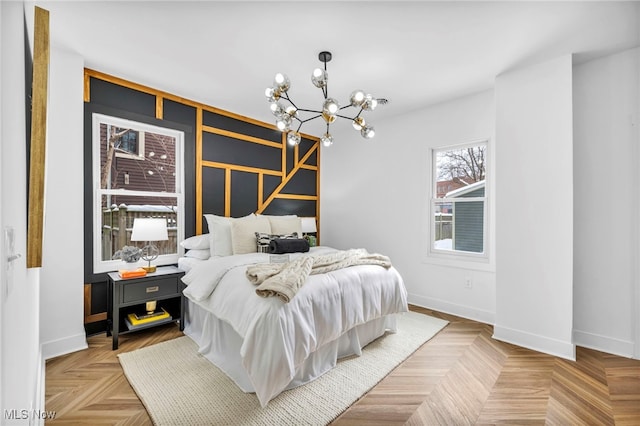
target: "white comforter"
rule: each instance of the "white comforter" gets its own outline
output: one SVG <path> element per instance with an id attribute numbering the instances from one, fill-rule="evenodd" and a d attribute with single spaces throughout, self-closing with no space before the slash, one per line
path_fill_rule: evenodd
<path id="1" fill-rule="evenodd" d="M 402 278 L 394 268 L 387 269 L 374 265 L 355 266 L 323 274 L 309 276 L 307 281 L 288 304 L 276 297 L 260 298 L 255 292 L 255 286 L 249 282 L 245 274 L 248 265 L 269 262 L 269 255 L 264 253 L 252 253 L 210 259 L 194 267 L 182 279 L 188 286 L 183 293 L 191 300 L 211 312 L 218 318 L 229 323 L 243 339 L 240 356 L 262 406 L 285 389 L 296 373 L 296 369 L 310 354 L 323 345 L 336 339 L 353 327 L 386 315 L 407 311 L 406 291 Z M 331 253 L 336 250 L 326 247 L 317 247 L 305 254 L 292 254 L 291 259 L 300 256 Z"/>

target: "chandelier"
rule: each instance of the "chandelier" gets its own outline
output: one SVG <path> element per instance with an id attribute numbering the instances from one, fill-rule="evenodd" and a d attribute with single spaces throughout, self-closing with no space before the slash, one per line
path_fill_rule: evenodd
<path id="1" fill-rule="evenodd" d="M 276 126 L 283 132 L 287 132 L 287 143 L 292 146 L 298 145 L 301 141 L 300 129 L 304 123 L 321 117 L 326 122 L 326 131 L 321 138 L 323 145 L 327 147 L 333 145 L 333 138 L 330 132 L 330 126 L 337 118 L 341 118 L 350 120 L 354 129 L 358 131 L 366 139 L 374 138 L 375 132 L 374 127 L 366 123 L 362 115 L 363 111 L 373 111 L 379 103 L 383 104 L 389 101 L 385 99 L 377 99 L 361 90 L 356 90 L 351 93 L 348 105 L 342 106 L 333 98 L 328 96 L 328 81 L 327 64 L 332 58 L 332 54 L 327 51 L 319 52 L 318 58 L 324 65 L 324 69 L 317 68 L 312 72 L 311 80 L 314 85 L 322 90 L 324 98 L 321 110 L 299 108 L 289 96 L 288 92 L 291 86 L 289 78 L 285 74 L 279 73 L 275 75 L 273 87 L 269 87 L 265 91 L 272 112 L 276 118 Z M 351 107 L 359 109 L 358 113 L 352 117 L 344 115 L 340 112 Z M 298 122 L 297 129 L 292 131 L 294 120 Z M 308 117 L 303 118 L 301 113 L 307 113 Z M 288 105 L 282 101 L 287 100 Z"/>

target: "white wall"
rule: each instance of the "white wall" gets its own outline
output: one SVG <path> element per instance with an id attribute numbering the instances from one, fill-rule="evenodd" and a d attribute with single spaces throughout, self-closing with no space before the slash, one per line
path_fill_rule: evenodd
<path id="1" fill-rule="evenodd" d="M 365 140 L 352 130 L 348 122 L 338 122 L 332 126 L 335 142 L 333 146 L 322 150 L 321 192 L 321 244 L 341 248 L 362 247 L 389 255 L 394 265 L 402 274 L 409 293 L 409 302 L 493 324 L 495 308 L 495 276 L 489 263 L 468 269 L 427 261 L 428 219 L 430 187 L 430 150 L 434 148 L 488 139 L 490 152 L 493 148 L 494 103 L 492 91 L 488 91 L 377 123 L 375 111 L 367 114 L 367 120 L 376 125 L 377 133 L 373 140 Z M 493 231 L 493 209 L 490 202 L 490 235 Z M 465 288 L 466 277 L 473 279 L 473 288 Z M 489 163 L 489 174 L 494 170 Z"/>
<path id="2" fill-rule="evenodd" d="M 47 153 L 46 186 L 46 212 L 44 228 L 43 261 L 41 276 L 41 312 L 40 329 L 43 355 L 46 359 L 88 347 L 83 324 L 84 314 L 83 288 L 84 282 L 83 259 L 84 246 L 83 241 L 84 184 L 83 171 L 83 58 L 76 54 L 57 47 L 52 36 L 50 60 L 50 84 Z M 56 27 L 65 23 L 57 21 L 55 15 L 51 15 L 51 33 L 55 34 Z"/>
<path id="3" fill-rule="evenodd" d="M 574 342 L 579 345 L 629 357 L 634 355 L 635 321 L 638 256 L 638 202 L 639 186 L 638 177 L 639 107 L 640 49 L 633 49 L 574 67 L 574 232 Z"/>
<path id="4" fill-rule="evenodd" d="M 39 311 L 40 269 L 26 269 L 26 245 L 27 211 L 26 178 L 27 174 L 26 157 L 24 62 L 24 14 L 22 2 L 0 2 L 0 192 L 1 196 L 0 221 L 2 235 L 0 247 L 0 342 L 1 355 L 0 378 L 0 424 L 28 424 L 33 410 L 43 409 L 43 365 L 39 341 Z M 11 269 L 7 270 L 7 253 L 4 249 L 4 230 L 7 226 L 15 230 L 15 252 L 21 254 L 21 258 L 12 263 Z M 9 416 L 14 419 L 5 418 L 5 410 L 9 410 Z"/>
<path id="5" fill-rule="evenodd" d="M 496 240 L 496 320 L 493 337 L 522 346 L 571 359 L 575 359 L 575 348 L 572 342 L 573 270 L 573 183 L 572 106 L 572 58 L 568 55 L 551 61 L 502 74 L 496 78 Z"/>

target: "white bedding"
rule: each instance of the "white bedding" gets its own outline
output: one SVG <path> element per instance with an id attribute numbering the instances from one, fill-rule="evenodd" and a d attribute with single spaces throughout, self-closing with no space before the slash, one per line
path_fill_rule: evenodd
<path id="1" fill-rule="evenodd" d="M 186 272 L 190 271 L 194 266 L 203 262 L 203 260 L 202 259 L 186 257 L 180 257 L 178 260 L 178 268 Z"/>
<path id="2" fill-rule="evenodd" d="M 239 356 L 251 386 L 263 406 L 294 382 L 301 368 L 314 352 L 327 347 L 351 330 L 377 319 L 379 327 L 386 327 L 386 316 L 407 311 L 406 291 L 401 276 L 393 267 L 389 269 L 373 265 L 354 266 L 324 274 L 312 275 L 288 304 L 276 297 L 262 298 L 255 293 L 255 286 L 250 283 L 245 274 L 248 265 L 269 262 L 269 255 L 264 253 L 246 254 L 214 258 L 191 265 L 191 269 L 182 279 L 188 286 L 184 292 L 188 299 L 225 323 L 238 340 Z M 291 257 L 330 253 L 337 250 L 326 247 L 315 247 L 308 254 L 295 253 Z M 226 325 L 217 325 L 218 330 Z"/>

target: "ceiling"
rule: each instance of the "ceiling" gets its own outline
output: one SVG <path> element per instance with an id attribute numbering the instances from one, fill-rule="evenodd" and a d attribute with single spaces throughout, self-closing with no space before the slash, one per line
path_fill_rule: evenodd
<path id="1" fill-rule="evenodd" d="M 388 98 L 391 103 L 379 107 L 367 117 L 372 124 L 385 118 L 490 88 L 496 76 L 507 70 L 573 53 L 575 61 L 582 61 L 640 45 L 640 2 L 524 2 L 338 1 L 334 2 L 222 1 L 171 2 L 167 1 L 75 1 L 71 2 L 35 1 L 38 5 L 50 11 L 52 47 L 77 52 L 85 58 L 85 66 L 236 113 L 269 122 L 273 121 L 264 93 L 277 72 L 287 73 L 291 80 L 290 96 L 301 108 L 318 109 L 322 101 L 322 92 L 310 83 L 311 70 L 319 66 L 318 53 L 323 50 L 332 51 L 333 59 L 328 65 L 330 94 L 344 105 L 353 89 L 362 89 L 377 97 Z M 305 125 L 304 132 L 318 134 L 323 130 L 319 119 L 318 126 Z"/>

